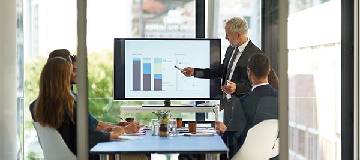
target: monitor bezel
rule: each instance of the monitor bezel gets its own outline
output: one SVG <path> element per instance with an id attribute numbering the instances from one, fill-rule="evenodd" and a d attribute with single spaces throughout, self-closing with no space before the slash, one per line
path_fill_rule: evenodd
<path id="1" fill-rule="evenodd" d="M 150 98 L 146 97 L 130 98 L 126 98 L 125 95 L 125 91 L 123 91 L 123 96 L 117 92 L 115 92 L 115 89 L 118 88 L 117 85 L 122 85 L 122 88 L 125 88 L 125 54 L 120 54 L 125 52 L 125 43 L 121 43 L 121 41 L 132 40 L 207 40 L 218 41 L 218 43 L 219 55 L 215 57 L 214 56 L 210 56 L 210 68 L 211 68 L 216 65 L 221 65 L 221 39 L 217 38 L 114 38 L 114 42 L 113 65 L 113 100 L 169 100 L 220 100 L 222 95 L 221 90 L 221 79 L 210 79 L 210 87 L 211 86 L 215 86 L 217 87 L 210 88 L 210 97 L 208 98 L 196 98 L 192 97 L 180 98 Z M 116 75 L 116 72 L 120 72 L 123 78 L 119 78 L 119 81 Z M 120 63 L 116 63 L 117 59 L 120 59 Z M 219 63 L 215 64 L 213 64 L 217 62 Z M 211 83 L 216 83 L 215 85 Z M 214 92 L 216 93 L 211 93 Z M 211 95 L 214 94 L 213 96 Z"/>

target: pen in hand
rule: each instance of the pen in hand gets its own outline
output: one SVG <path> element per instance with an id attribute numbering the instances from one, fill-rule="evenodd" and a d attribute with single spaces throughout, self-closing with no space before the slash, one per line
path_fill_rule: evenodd
<path id="1" fill-rule="evenodd" d="M 181 73 L 185 75 L 186 77 L 190 77 L 193 76 L 194 72 L 194 69 L 190 67 L 186 67 L 182 69 L 179 67 L 175 65 L 174 67 L 181 71 Z"/>
<path id="2" fill-rule="evenodd" d="M 173 66 L 180 71 L 180 72 L 184 74 L 186 72 L 184 70 L 176 65 Z"/>

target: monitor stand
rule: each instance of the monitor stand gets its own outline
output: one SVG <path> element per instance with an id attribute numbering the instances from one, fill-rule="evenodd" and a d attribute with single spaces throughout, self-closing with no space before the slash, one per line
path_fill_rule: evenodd
<path id="1" fill-rule="evenodd" d="M 180 105 L 172 106 L 171 103 L 170 99 L 165 99 L 164 101 L 164 105 L 142 105 L 142 107 L 193 107 L 195 106 L 185 105 Z"/>
<path id="2" fill-rule="evenodd" d="M 164 102 L 164 107 L 170 107 L 171 106 L 171 102 L 170 99 L 165 99 Z"/>

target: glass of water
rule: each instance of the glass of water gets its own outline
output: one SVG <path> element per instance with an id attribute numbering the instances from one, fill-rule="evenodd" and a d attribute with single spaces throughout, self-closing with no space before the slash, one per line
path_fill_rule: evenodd
<path id="1" fill-rule="evenodd" d="M 176 127 L 177 129 L 176 119 L 169 119 L 168 128 L 169 132 L 169 136 L 176 136 L 177 132 Z"/>
<path id="2" fill-rule="evenodd" d="M 152 119 L 151 122 L 151 127 L 152 135 L 154 136 L 158 136 L 159 134 L 159 129 L 160 125 L 158 120 L 156 119 Z"/>

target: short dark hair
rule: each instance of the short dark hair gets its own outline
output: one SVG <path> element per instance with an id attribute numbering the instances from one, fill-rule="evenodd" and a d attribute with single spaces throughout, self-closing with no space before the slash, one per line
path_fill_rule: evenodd
<path id="1" fill-rule="evenodd" d="M 52 51 L 49 55 L 48 60 L 55 57 L 61 57 L 65 59 L 67 61 L 71 63 L 72 63 L 71 55 L 69 51 L 70 50 L 64 49 L 59 49 Z"/>
<path id="2" fill-rule="evenodd" d="M 253 74 L 254 72 L 255 77 L 267 77 L 269 73 L 270 69 L 270 63 L 268 57 L 262 54 L 255 54 L 250 58 L 248 63 L 248 67 Z"/>

